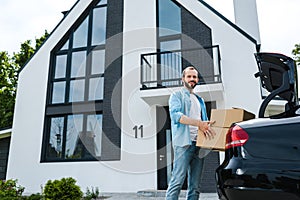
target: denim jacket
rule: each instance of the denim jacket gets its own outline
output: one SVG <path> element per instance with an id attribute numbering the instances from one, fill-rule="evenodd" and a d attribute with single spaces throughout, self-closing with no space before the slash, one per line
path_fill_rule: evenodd
<path id="1" fill-rule="evenodd" d="M 192 142 L 191 142 L 189 125 L 181 124 L 179 121 L 182 115 L 184 115 L 189 116 L 190 114 L 191 100 L 190 102 L 190 92 L 185 88 L 183 88 L 179 91 L 177 91 L 172 94 L 171 95 L 169 99 L 169 109 L 171 121 L 172 140 L 173 146 L 180 146 L 182 147 L 187 145 L 191 145 Z M 201 117 L 203 121 L 207 121 L 208 119 L 206 111 L 206 109 L 204 101 L 200 96 L 196 95 L 200 103 L 201 111 Z"/>

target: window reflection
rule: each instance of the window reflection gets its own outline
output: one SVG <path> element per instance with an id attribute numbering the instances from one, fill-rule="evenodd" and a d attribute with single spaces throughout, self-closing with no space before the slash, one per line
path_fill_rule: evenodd
<path id="1" fill-rule="evenodd" d="M 65 99 L 65 90 L 66 82 L 64 81 L 60 82 L 54 82 L 53 84 L 52 101 L 53 104 L 58 103 L 64 103 Z"/>
<path id="2" fill-rule="evenodd" d="M 81 51 L 79 52 L 73 52 L 72 56 L 71 69 L 71 77 L 81 77 L 85 76 L 86 64 L 86 51 Z"/>
<path id="3" fill-rule="evenodd" d="M 88 29 L 88 18 L 89 18 L 88 16 L 76 30 L 74 33 L 73 46 L 73 48 L 82 47 L 88 46 L 87 45 L 87 37 L 88 33 L 87 35 Z"/>
<path id="4" fill-rule="evenodd" d="M 160 44 L 161 51 L 170 51 L 170 52 L 171 53 L 167 53 L 161 54 L 160 59 L 160 68 L 161 80 L 166 80 L 162 82 L 162 85 L 167 86 L 176 85 L 181 84 L 177 82 L 179 81 L 172 81 L 169 79 L 174 79 L 179 78 L 182 70 L 182 57 L 180 52 L 175 53 L 171 52 L 171 51 L 178 50 L 181 48 L 181 41 L 179 40 L 172 40 L 168 41 L 162 42 Z"/>
<path id="5" fill-rule="evenodd" d="M 98 77 L 100 78 L 92 78 L 90 79 L 89 96 L 89 100 L 102 100 L 103 98 L 104 82 L 104 78 L 102 77 Z"/>
<path id="6" fill-rule="evenodd" d="M 92 67 L 91 72 L 93 74 L 102 74 L 104 73 L 105 63 L 105 51 L 103 50 L 96 50 L 92 52 L 92 64 L 91 69 Z"/>
<path id="7" fill-rule="evenodd" d="M 69 115 L 65 117 L 55 117 L 51 118 L 50 123 L 50 134 L 48 146 L 47 151 L 47 156 L 53 158 L 77 159 L 86 158 L 93 158 L 101 156 L 101 149 L 102 127 L 102 114 L 92 114 L 88 115 L 84 114 L 76 114 L 74 115 Z M 64 129 L 65 120 L 67 125 Z"/>
<path id="8" fill-rule="evenodd" d="M 55 78 L 64 78 L 66 75 L 66 71 L 67 59 L 67 55 L 59 55 L 61 56 L 57 56 L 56 59 L 55 75 Z"/>
<path id="9" fill-rule="evenodd" d="M 159 36 L 163 36 L 176 34 L 181 33 L 181 14 L 179 6 L 178 6 L 173 2 L 170 0 L 159 0 Z"/>
<path id="10" fill-rule="evenodd" d="M 60 50 L 65 50 L 69 48 L 69 40 L 67 40 Z"/>
<path id="11" fill-rule="evenodd" d="M 70 91 L 69 102 L 74 102 L 83 101 L 84 99 L 84 86 L 85 80 L 83 79 L 79 79 L 81 80 L 72 80 L 70 83 Z"/>
<path id="12" fill-rule="evenodd" d="M 105 43 L 106 29 L 106 7 L 102 7 L 94 9 L 93 21 L 92 32 L 92 45 L 98 45 L 103 44 Z"/>
<path id="13" fill-rule="evenodd" d="M 161 51 L 170 51 L 179 50 L 181 47 L 181 41 L 179 40 L 172 40 L 168 41 L 165 41 L 160 43 L 160 47 Z"/>
<path id="14" fill-rule="evenodd" d="M 102 127 L 102 115 L 100 114 L 96 115 L 88 115 L 87 120 L 87 135 L 84 137 L 87 139 L 82 139 L 89 153 L 95 156 L 100 157 L 101 155 L 101 145 Z"/>
<path id="15" fill-rule="evenodd" d="M 107 4 L 107 0 L 100 0 L 100 3 L 99 1 L 98 5 L 102 5 Z"/>
<path id="16" fill-rule="evenodd" d="M 77 145 L 79 141 L 79 134 L 82 133 L 83 121 L 83 115 L 69 115 L 67 121 L 67 129 L 66 140 L 65 157 L 68 158 L 80 158 L 81 156 L 82 149 L 78 149 L 77 146 Z"/>
<path id="17" fill-rule="evenodd" d="M 48 151 L 47 153 L 49 157 L 61 157 L 62 149 L 63 134 L 64 124 L 64 118 L 62 117 L 51 118 L 50 131 L 49 146 Z"/>

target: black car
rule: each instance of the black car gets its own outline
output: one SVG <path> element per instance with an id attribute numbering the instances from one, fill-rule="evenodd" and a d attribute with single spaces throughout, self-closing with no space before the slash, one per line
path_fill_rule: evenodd
<path id="1" fill-rule="evenodd" d="M 220 199 L 229 200 L 300 200 L 300 111 L 298 103 L 297 74 L 296 66 L 294 60 L 281 54 L 269 53 L 255 53 L 259 71 L 255 76 L 260 78 L 262 85 L 269 93 L 260 106 L 258 118 L 233 124 L 227 134 L 225 156 L 224 162 L 217 168 L 216 173 L 217 191 Z M 265 111 L 270 101 L 277 98 L 286 102 L 285 111 L 276 115 L 265 117 Z"/>

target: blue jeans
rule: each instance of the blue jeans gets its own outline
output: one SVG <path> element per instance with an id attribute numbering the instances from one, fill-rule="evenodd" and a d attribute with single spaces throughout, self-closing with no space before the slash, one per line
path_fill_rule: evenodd
<path id="1" fill-rule="evenodd" d="M 193 142 L 192 145 L 187 146 L 183 147 L 177 147 L 179 146 L 174 147 L 174 159 L 172 175 L 166 194 L 166 200 L 178 200 L 180 192 L 187 173 L 188 176 L 188 180 L 187 200 L 198 200 L 200 193 L 200 181 L 202 173 L 203 167 L 204 159 L 199 157 L 199 152 L 200 148 L 194 145 L 197 142 Z"/>

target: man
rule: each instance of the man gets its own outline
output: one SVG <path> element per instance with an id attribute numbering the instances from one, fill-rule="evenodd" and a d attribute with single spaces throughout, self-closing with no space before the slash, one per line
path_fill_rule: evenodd
<path id="1" fill-rule="evenodd" d="M 200 148 L 196 146 L 196 141 L 198 129 L 200 129 L 207 138 L 212 138 L 215 134 L 210 128 L 211 121 L 208 121 L 204 100 L 193 92 L 194 89 L 199 80 L 198 76 L 198 72 L 193 66 L 189 66 L 183 71 L 182 80 L 184 86 L 181 90 L 174 93 L 170 96 L 169 103 L 169 108 L 171 120 L 172 141 L 174 152 L 174 159 L 172 175 L 166 195 L 166 200 L 177 200 L 179 196 L 181 188 L 184 182 L 187 173 L 188 176 L 188 181 L 187 200 L 198 200 L 200 193 L 200 182 L 203 166 L 203 159 L 198 156 Z"/>

